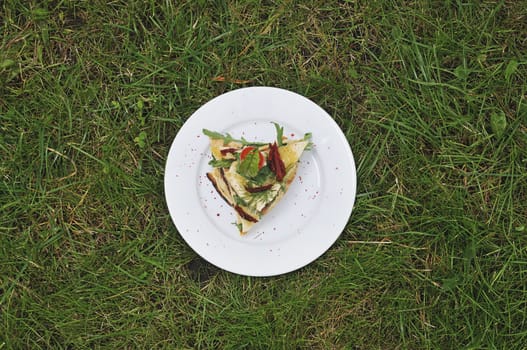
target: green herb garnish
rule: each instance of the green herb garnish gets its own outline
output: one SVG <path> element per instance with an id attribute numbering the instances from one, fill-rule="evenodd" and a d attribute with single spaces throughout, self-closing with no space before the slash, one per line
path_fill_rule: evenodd
<path id="1" fill-rule="evenodd" d="M 238 139 L 234 138 L 228 133 L 224 134 L 206 129 L 202 130 L 204 134 L 212 139 L 218 139 L 223 140 L 224 144 L 227 144 L 231 142 L 236 142 L 240 143 L 245 146 L 249 145 L 254 146 L 260 146 L 268 144 L 266 143 L 252 142 L 248 141 L 244 138 Z"/>
<path id="2" fill-rule="evenodd" d="M 235 204 L 240 205 L 247 206 L 247 202 L 242 198 L 239 196 L 235 194 L 233 195 L 233 199 L 235 203 Z"/>
<path id="3" fill-rule="evenodd" d="M 223 159 L 219 160 L 215 159 L 213 159 L 207 163 L 210 165 L 216 168 L 227 168 L 231 166 L 232 162 L 234 162 L 235 159 Z"/>
<path id="4" fill-rule="evenodd" d="M 313 147 L 313 142 L 311 141 L 312 135 L 313 134 L 309 132 L 309 133 L 304 134 L 303 140 L 306 141 L 308 141 L 308 143 L 305 148 L 304 150 L 311 150 Z"/>
<path id="5" fill-rule="evenodd" d="M 252 193 L 247 199 L 247 206 L 257 210 L 261 210 L 262 208 L 258 208 L 259 204 L 262 207 L 272 202 L 277 196 L 282 187 L 278 188 L 274 186 L 269 189 L 261 192 Z"/>
<path id="6" fill-rule="evenodd" d="M 254 151 L 249 152 L 245 158 L 241 161 L 238 167 L 238 172 L 243 176 L 247 178 L 253 178 L 258 174 L 259 170 L 259 153 L 257 149 L 252 150 Z"/>
<path id="7" fill-rule="evenodd" d="M 274 125 L 276 130 L 277 136 L 277 142 L 278 146 L 282 146 L 283 144 L 283 139 L 282 141 L 283 136 L 283 132 L 284 128 L 275 122 L 273 122 Z"/>
<path id="8" fill-rule="evenodd" d="M 270 168 L 266 165 L 260 169 L 258 173 L 255 177 L 251 178 L 251 181 L 255 183 L 257 185 L 261 185 L 266 182 L 267 179 L 273 174 Z"/>

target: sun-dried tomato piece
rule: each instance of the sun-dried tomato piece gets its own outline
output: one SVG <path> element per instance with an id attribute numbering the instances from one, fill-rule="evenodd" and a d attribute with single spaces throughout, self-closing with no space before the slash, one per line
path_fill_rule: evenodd
<path id="1" fill-rule="evenodd" d="M 272 143 L 274 144 L 270 144 L 269 151 L 269 157 L 268 155 L 269 165 L 270 169 L 274 172 L 278 181 L 282 181 L 284 177 L 286 172 L 285 170 L 285 166 L 280 156 L 280 154 L 278 150 L 278 147 L 276 142 Z"/>
<path id="2" fill-rule="evenodd" d="M 221 149 L 220 152 L 223 156 L 227 155 L 227 154 L 236 152 L 239 149 L 235 148 L 223 148 L 225 149 Z"/>
<path id="3" fill-rule="evenodd" d="M 248 187 L 244 188 L 249 192 L 252 193 L 256 193 L 265 191 L 270 189 L 271 187 L 272 189 L 273 184 L 269 184 L 265 185 L 256 187 Z"/>
<path id="4" fill-rule="evenodd" d="M 258 220 L 247 213 L 239 206 L 235 205 L 234 208 L 241 217 L 246 220 L 254 223 L 258 222 Z"/>

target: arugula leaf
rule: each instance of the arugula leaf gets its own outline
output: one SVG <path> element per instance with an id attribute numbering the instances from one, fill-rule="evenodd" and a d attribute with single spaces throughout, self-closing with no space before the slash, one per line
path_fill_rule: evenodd
<path id="1" fill-rule="evenodd" d="M 264 183 L 269 178 L 271 174 L 273 174 L 270 168 L 266 165 L 260 169 L 257 175 L 251 179 L 255 184 L 260 185 Z"/>
<path id="2" fill-rule="evenodd" d="M 235 204 L 240 205 L 246 206 L 248 205 L 246 201 L 242 198 L 239 196 L 235 194 L 233 195 L 233 199 L 235 203 Z"/>
<path id="3" fill-rule="evenodd" d="M 305 148 L 305 150 L 311 150 L 313 147 L 313 142 L 311 141 L 312 135 L 312 133 L 310 132 L 308 133 L 306 133 L 303 138 L 304 141 L 308 141 L 308 143 Z"/>
<path id="4" fill-rule="evenodd" d="M 233 222 L 232 224 L 236 226 L 240 232 L 242 231 L 243 227 L 244 226 L 240 223 Z"/>
<path id="5" fill-rule="evenodd" d="M 225 137 L 223 134 L 213 131 L 207 129 L 203 129 L 202 132 L 207 136 L 213 139 L 224 139 Z"/>
<path id="6" fill-rule="evenodd" d="M 283 141 L 282 140 L 284 128 L 275 122 L 271 122 L 274 124 L 276 130 L 277 136 L 277 140 L 278 146 L 282 146 L 283 145 Z"/>
<path id="7" fill-rule="evenodd" d="M 212 139 L 219 139 L 224 141 L 224 144 L 226 144 L 233 141 L 238 141 L 236 142 L 240 141 L 235 139 L 228 133 L 224 134 L 206 129 L 204 129 L 202 130 L 204 134 Z"/>
<path id="8" fill-rule="evenodd" d="M 213 159 L 207 163 L 213 167 L 219 168 L 218 167 L 222 168 L 226 168 L 230 167 L 230 166 L 235 159 L 223 159 L 219 160 L 215 159 Z"/>
<path id="9" fill-rule="evenodd" d="M 238 172 L 243 176 L 247 178 L 251 178 L 257 175 L 259 170 L 258 166 L 259 162 L 259 153 L 257 149 L 252 150 L 254 151 L 249 152 L 245 158 L 240 163 L 238 168 Z"/>
<path id="10" fill-rule="evenodd" d="M 273 187 L 265 191 L 253 193 L 249 196 L 247 206 L 257 211 L 259 211 L 264 207 L 268 205 L 274 201 L 277 197 L 282 188 L 279 186 L 273 186 Z"/>
<path id="11" fill-rule="evenodd" d="M 247 145 L 258 146 L 266 145 L 268 143 L 250 142 L 243 138 L 242 139 L 238 139 L 234 138 L 228 133 L 224 134 L 206 129 L 202 129 L 203 134 L 204 134 L 212 139 L 218 139 L 223 140 L 224 144 L 227 144 L 231 142 L 236 142 L 240 143 L 245 146 Z"/>

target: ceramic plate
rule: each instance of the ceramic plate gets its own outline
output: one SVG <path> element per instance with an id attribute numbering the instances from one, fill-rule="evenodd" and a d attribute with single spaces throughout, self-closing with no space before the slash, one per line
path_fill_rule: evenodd
<path id="1" fill-rule="evenodd" d="M 270 276 L 286 273 L 305 266 L 320 256 L 336 241 L 348 222 L 356 196 L 356 169 L 351 149 L 345 136 L 333 119 L 321 108 L 310 100 L 300 95 L 283 89 L 267 87 L 250 87 L 232 91 L 216 97 L 199 108 L 183 125 L 173 141 L 167 159 L 165 171 L 165 193 L 168 209 L 178 231 L 191 248 L 209 262 L 221 268 L 234 273 L 251 276 Z M 208 164 L 211 158 L 208 138 L 201 132 L 204 128 L 253 141 L 269 142 L 277 139 L 273 121 L 284 127 L 284 134 L 290 138 L 301 138 L 307 131 L 312 133 L 313 150 L 304 152 L 301 158 L 296 178 L 281 201 L 253 227 L 247 235 L 241 236 L 234 224 L 236 220 L 234 210 L 223 201 L 205 175 L 211 168 Z"/>

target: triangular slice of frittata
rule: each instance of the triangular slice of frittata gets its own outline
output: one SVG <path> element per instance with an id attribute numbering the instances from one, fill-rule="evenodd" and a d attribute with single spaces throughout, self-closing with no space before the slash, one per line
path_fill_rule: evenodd
<path id="1" fill-rule="evenodd" d="M 223 199 L 235 210 L 237 219 L 236 223 L 241 235 L 245 234 L 267 213 L 283 198 L 295 177 L 300 157 L 305 150 L 311 148 L 311 134 L 307 134 L 300 140 L 291 140 L 283 136 L 283 128 L 274 122 L 277 132 L 277 140 L 271 143 L 257 143 L 234 139 L 230 134 L 223 134 L 204 129 L 203 133 L 209 137 L 212 159 L 209 164 L 214 168 L 206 175 Z"/>

